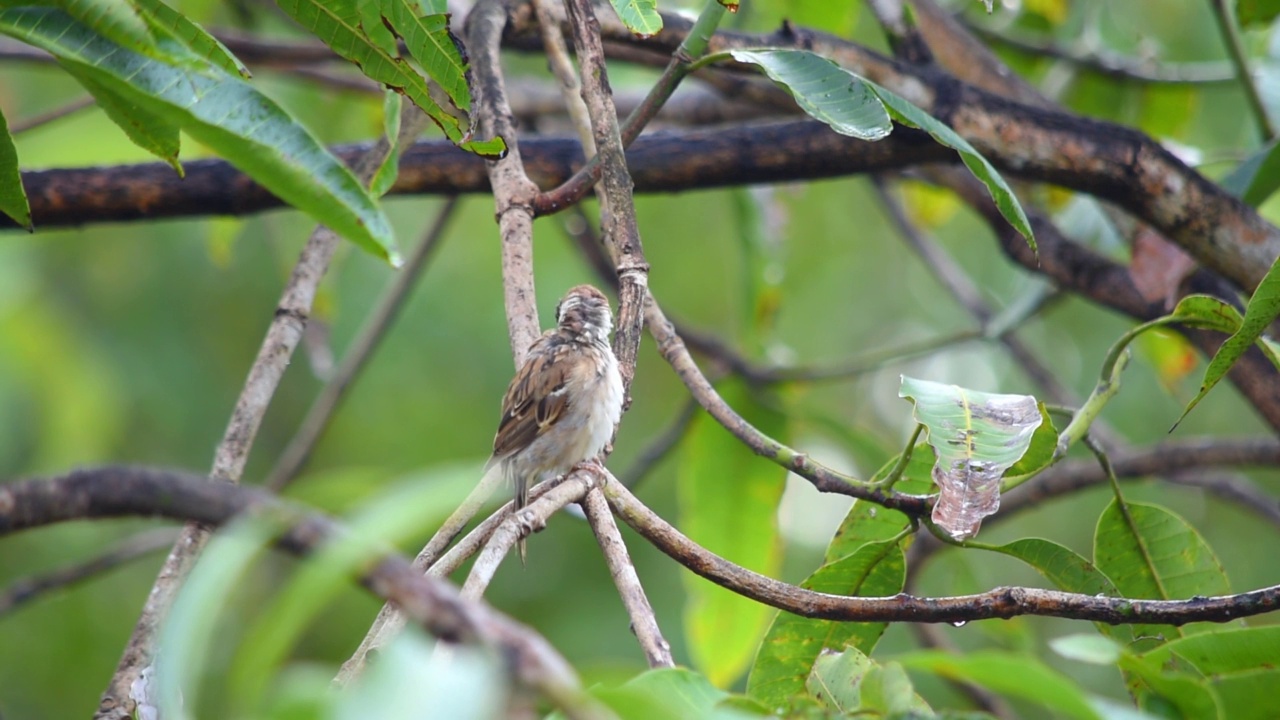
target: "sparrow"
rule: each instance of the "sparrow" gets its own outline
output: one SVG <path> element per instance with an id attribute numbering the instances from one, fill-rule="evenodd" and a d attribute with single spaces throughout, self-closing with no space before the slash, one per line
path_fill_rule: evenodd
<path id="1" fill-rule="evenodd" d="M 597 456 L 608 443 L 621 416 L 624 392 L 617 359 L 608 342 L 613 322 L 607 296 L 591 285 L 580 285 L 570 289 L 556 306 L 556 327 L 547 331 L 531 345 L 525 360 L 510 384 L 502 401 L 501 416 L 486 473 L 501 472 L 514 488 L 514 512 L 527 505 L 528 488 L 538 481 L 565 474 L 576 465 Z M 522 562 L 526 556 L 525 541 L 521 538 L 519 546 Z"/>

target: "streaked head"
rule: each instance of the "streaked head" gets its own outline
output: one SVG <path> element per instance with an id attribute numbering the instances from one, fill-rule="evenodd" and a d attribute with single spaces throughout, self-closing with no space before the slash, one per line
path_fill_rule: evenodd
<path id="1" fill-rule="evenodd" d="M 560 328 L 582 338 L 586 341 L 608 343 L 609 335 L 612 329 L 612 313 L 608 299 L 602 292 L 590 285 L 579 285 L 569 290 L 558 304 L 556 310 L 557 322 Z"/>

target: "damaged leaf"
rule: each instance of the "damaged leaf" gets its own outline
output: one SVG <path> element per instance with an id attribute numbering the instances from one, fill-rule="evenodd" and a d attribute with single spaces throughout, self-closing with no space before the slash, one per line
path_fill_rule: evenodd
<path id="1" fill-rule="evenodd" d="M 941 493 L 932 513 L 932 520 L 959 541 L 977 535 L 982 519 L 998 511 L 1001 476 L 1028 451 L 1033 435 L 1044 419 L 1033 396 L 982 393 L 952 385 L 924 381 L 903 376 L 899 396 L 911 399 L 915 405 L 914 418 L 928 429 L 928 441 L 939 457 L 931 473 Z"/>

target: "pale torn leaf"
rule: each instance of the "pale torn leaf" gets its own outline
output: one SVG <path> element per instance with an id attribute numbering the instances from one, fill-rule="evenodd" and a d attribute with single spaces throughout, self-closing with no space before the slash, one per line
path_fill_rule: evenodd
<path id="1" fill-rule="evenodd" d="M 899 396 L 911 399 L 915 403 L 914 418 L 928 429 L 928 441 L 939 457 L 931 473 L 941 492 L 932 512 L 933 521 L 959 541 L 975 536 L 983 518 L 998 511 L 1001 476 L 1025 454 L 1042 419 L 1036 399 L 1031 396 L 983 393 L 953 385 L 937 383 L 902 376 Z"/>

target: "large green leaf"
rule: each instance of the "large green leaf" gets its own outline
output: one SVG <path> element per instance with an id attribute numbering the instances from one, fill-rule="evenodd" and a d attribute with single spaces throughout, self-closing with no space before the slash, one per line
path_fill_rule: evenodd
<path id="1" fill-rule="evenodd" d="M 986 549 L 1014 557 L 1030 565 L 1060 590 L 1094 596 L 1117 597 L 1121 595 L 1109 578 L 1083 557 L 1068 548 L 1046 539 L 1036 538 L 1025 538 L 1000 546 L 982 546 Z M 1120 627 L 1097 623 L 1098 630 L 1109 637 L 1121 636 L 1127 640 L 1129 634 Z"/>
<path id="2" fill-rule="evenodd" d="M 1034 656 L 1018 653 L 986 650 L 957 655 L 929 649 L 893 658 L 909 670 L 926 671 L 945 678 L 971 682 L 998 693 L 1022 699 L 1042 706 L 1055 714 L 1082 720 L 1100 720 L 1100 716 L 1092 707 L 1084 690 L 1071 680 L 1045 665 Z"/>
<path id="3" fill-rule="evenodd" d="M 403 93 L 438 125 L 449 139 L 463 148 L 484 156 L 497 156 L 505 153 L 505 144 L 500 137 L 481 142 L 471 141 L 468 128 L 459 118 L 445 110 L 432 98 L 427 80 L 403 58 L 390 52 L 379 43 L 372 40 L 364 29 L 364 19 L 356 0 L 278 0 L 277 4 L 304 28 L 314 34 L 342 57 L 356 64 L 366 76 L 398 92 Z M 459 80 L 451 74 L 457 69 L 451 62 L 429 60 L 422 65 L 429 72 L 448 70 L 442 77 L 432 77 L 443 87 L 456 89 Z M 385 0 L 393 17 L 402 13 L 396 4 L 408 0 Z M 417 48 L 422 52 L 428 52 L 434 41 L 420 38 Z M 469 102 L 459 105 L 460 109 L 469 107 Z"/>
<path id="4" fill-rule="evenodd" d="M 1094 541 L 1094 563 L 1114 584 L 1123 597 L 1147 599 L 1186 599 L 1199 595 L 1220 595 L 1229 593 L 1229 584 L 1222 566 L 1202 536 L 1181 517 L 1162 507 L 1140 503 L 1126 502 L 1123 507 L 1114 499 L 1103 512 L 1098 521 Z M 1135 627 L 1135 635 L 1163 635 L 1167 637 L 1180 635 L 1182 630 L 1169 626 Z"/>
<path id="5" fill-rule="evenodd" d="M 754 64 L 761 68 L 769 78 L 783 86 L 806 113 L 828 125 L 837 133 L 870 141 L 880 140 L 889 135 L 893 126 L 883 104 L 862 79 L 847 72 L 831 61 L 808 51 L 781 50 L 734 50 L 729 53 L 738 62 Z"/>
<path id="6" fill-rule="evenodd" d="M 181 43 L 197 56 L 228 73 L 248 79 L 251 74 L 246 66 L 238 60 L 224 44 L 191 20 L 159 0 L 129 0 L 137 7 L 144 11 L 152 27 L 166 33 Z"/>
<path id="7" fill-rule="evenodd" d="M 1188 414 L 1225 375 L 1240 357 L 1256 342 L 1260 341 L 1264 332 L 1280 313 L 1280 257 L 1278 257 L 1259 284 L 1247 306 L 1243 320 L 1238 330 L 1221 345 L 1207 367 L 1200 390 L 1184 410 L 1178 422 Z M 1276 360 L 1273 353 L 1267 352 L 1274 364 Z"/>
<path id="8" fill-rule="evenodd" d="M 1002 215 L 1027 241 L 1032 250 L 1036 249 L 1034 235 L 1027 217 L 1016 196 L 1003 178 L 983 156 L 951 128 L 900 96 L 870 81 L 864 80 L 884 103 L 893 119 L 906 125 L 924 130 L 940 143 L 957 151 L 966 167 L 984 184 Z"/>
<path id="9" fill-rule="evenodd" d="M 0 112 L 0 211 L 28 230 L 32 229 L 29 202 L 22 183 L 18 157 L 13 137 L 9 130 L 6 118 Z"/>
<path id="10" fill-rule="evenodd" d="M 141 109 L 182 130 L 213 149 L 277 195 L 373 253 L 397 261 L 392 230 L 382 210 L 346 167 L 336 159 L 303 127 L 275 103 L 238 78 L 224 74 L 186 72 L 111 43 L 56 9 L 23 8 L 0 11 L 0 31 L 52 53 L 63 63 Z"/>
<path id="11" fill-rule="evenodd" d="M 147 23 L 137 7 L 125 0 L 50 0 L 44 3 L 32 3 L 50 5 L 60 8 L 79 23 L 116 44 L 140 53 L 147 53 L 154 48 L 155 40 Z"/>
<path id="12" fill-rule="evenodd" d="M 1178 661 L 1189 664 L 1205 677 L 1220 699 L 1224 718 L 1245 720 L 1275 718 L 1280 710 L 1280 704 L 1275 691 L 1280 677 L 1280 625 L 1244 628 L 1221 628 L 1172 641 L 1150 651 L 1141 658 L 1154 667 L 1166 667 Z"/>
<path id="13" fill-rule="evenodd" d="M 1280 0 L 1236 0 L 1236 16 L 1241 26 L 1268 25 L 1280 14 Z"/>
<path id="14" fill-rule="evenodd" d="M 63 63 L 64 69 L 80 83 L 94 98 L 98 106 L 129 138 L 135 145 L 151 153 L 171 166 L 181 176 L 185 173 L 178 159 L 181 145 L 179 127 L 145 108 L 119 95 L 108 85 L 98 81 L 95 76 L 82 70 L 78 65 Z"/>
<path id="15" fill-rule="evenodd" d="M 760 459 L 713 419 L 704 415 L 696 417 L 684 442 L 678 475 L 679 525 L 690 538 L 712 552 L 765 575 L 776 575 L 781 561 L 780 543 L 776 523 L 776 511 L 785 484 L 786 470 Z M 691 574 L 684 574 L 688 595 L 684 623 L 694 666 L 706 674 L 716 686 L 728 686 L 746 670 L 773 610 Z M 785 438 L 785 416 L 755 401 L 746 385 L 736 380 L 721 387 L 721 395 L 751 423 L 770 437 Z"/>
<path id="16" fill-rule="evenodd" d="M 657 34 L 663 27 L 662 19 L 656 8 L 656 0 L 611 0 L 614 9 L 626 27 L 633 33 L 642 37 L 648 37 Z"/>
<path id="17" fill-rule="evenodd" d="M 886 628 L 886 623 L 855 623 L 806 618 L 779 611 L 761 644 L 747 684 L 747 693 L 771 707 L 781 707 L 793 696 L 803 691 L 815 662 L 823 651 L 839 651 L 853 647 L 864 653 L 870 653 Z M 897 540 L 867 543 L 850 555 L 825 564 L 801 585 L 813 591 L 845 596 L 887 597 L 901 592 L 905 579 L 905 560 Z"/>
<path id="18" fill-rule="evenodd" d="M 827 652 L 817 659 L 806 682 L 806 688 L 812 697 L 844 717 L 884 717 L 889 718 L 934 717 L 932 710 L 924 700 L 917 695 L 903 667 L 895 662 L 879 664 L 857 650 L 851 648 L 839 653 Z"/>
<path id="19" fill-rule="evenodd" d="M 1004 473 L 1026 453 L 1035 432 L 1043 421 L 1037 400 L 1030 396 L 982 393 L 957 386 L 915 379 L 903 376 L 899 396 L 909 398 L 915 403 L 914 418 L 928 429 L 928 441 L 938 456 L 932 475 L 941 492 L 932 514 L 934 521 L 954 537 L 964 539 L 975 536 L 983 518 L 995 512 L 999 506 L 1000 479 Z"/>
<path id="20" fill-rule="evenodd" d="M 1128 688 L 1143 708 L 1158 706 L 1163 709 L 1172 706 L 1182 718 L 1209 720 L 1222 717 L 1217 697 L 1206 681 L 1196 673 L 1164 668 L 1162 663 L 1154 662 L 1134 654 L 1126 645 L 1096 634 L 1081 634 L 1053 639 L 1049 644 L 1058 654 L 1070 659 L 1098 665 L 1115 665 L 1123 670 Z"/>

